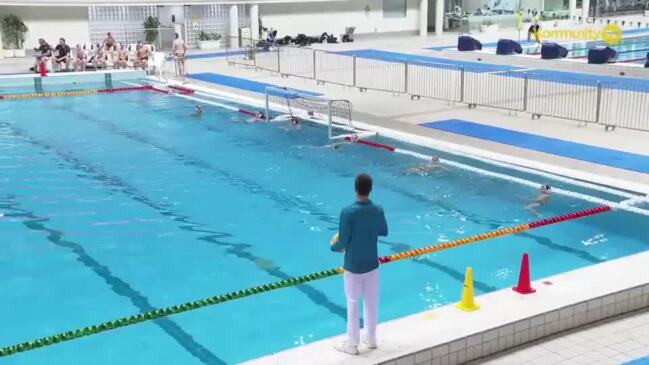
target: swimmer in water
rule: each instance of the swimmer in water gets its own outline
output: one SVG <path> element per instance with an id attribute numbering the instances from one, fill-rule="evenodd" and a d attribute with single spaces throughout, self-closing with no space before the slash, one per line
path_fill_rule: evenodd
<path id="1" fill-rule="evenodd" d="M 291 116 L 289 120 L 290 120 L 290 128 L 284 128 L 287 130 L 298 130 L 302 128 L 299 118 L 296 116 Z"/>
<path id="2" fill-rule="evenodd" d="M 203 110 L 201 105 L 196 103 L 194 111 L 191 115 L 193 117 L 201 117 L 203 113 Z"/>
<path id="3" fill-rule="evenodd" d="M 538 217 L 539 213 L 536 208 L 549 204 L 550 196 L 551 187 L 548 185 L 542 185 L 540 188 L 539 193 L 536 199 L 532 203 L 528 205 L 524 208 L 528 210 L 534 215 Z"/>
<path id="4" fill-rule="evenodd" d="M 407 171 L 408 174 L 413 174 L 426 175 L 431 172 L 442 168 L 439 157 L 434 156 L 426 163 L 411 167 Z"/>
<path id="5" fill-rule="evenodd" d="M 250 113 L 251 117 L 242 121 L 245 123 L 252 123 L 264 121 L 266 120 L 265 114 L 263 112 L 259 111 L 254 113 Z M 242 120 L 237 120 L 240 121 Z"/>
<path id="6" fill-rule="evenodd" d="M 264 121 L 266 118 L 264 113 L 260 111 L 259 111 L 255 113 L 253 117 L 248 120 L 248 122 Z"/>

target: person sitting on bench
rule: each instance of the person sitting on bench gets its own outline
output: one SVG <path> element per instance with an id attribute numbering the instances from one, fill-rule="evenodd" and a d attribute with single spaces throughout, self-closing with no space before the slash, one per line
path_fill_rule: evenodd
<path id="1" fill-rule="evenodd" d="M 60 38 L 59 43 L 55 48 L 55 55 L 53 61 L 55 62 L 53 63 L 54 71 L 62 71 L 62 64 L 65 64 L 65 71 L 69 70 L 70 65 L 71 61 L 71 50 L 69 46 L 65 42 L 65 38 Z"/>
<path id="2" fill-rule="evenodd" d="M 36 54 L 35 66 L 34 66 L 33 70 L 38 73 L 40 69 L 40 64 L 46 65 L 46 64 L 50 57 L 52 57 L 53 53 L 52 47 L 43 39 L 41 37 L 38 41 L 39 43 L 39 47 L 35 48 Z"/>

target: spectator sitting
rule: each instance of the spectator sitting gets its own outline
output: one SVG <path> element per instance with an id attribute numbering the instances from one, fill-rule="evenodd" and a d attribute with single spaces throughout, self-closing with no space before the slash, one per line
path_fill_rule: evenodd
<path id="1" fill-rule="evenodd" d="M 144 70 L 148 69 L 148 61 L 151 56 L 151 52 L 148 46 L 144 45 L 139 41 L 136 46 L 136 59 L 134 62 L 134 66 L 137 70 L 138 67 Z"/>
<path id="2" fill-rule="evenodd" d="M 69 46 L 65 42 L 65 38 L 59 38 L 59 44 L 55 48 L 54 57 L 54 61 L 53 65 L 54 71 L 61 71 L 62 64 L 65 64 L 65 70 L 68 71 L 70 67 L 71 57 L 71 51 Z"/>
<path id="3" fill-rule="evenodd" d="M 38 41 L 39 43 L 39 47 L 33 49 L 36 51 L 36 58 L 35 62 L 34 71 L 39 72 L 39 68 L 41 64 L 46 64 L 50 57 L 52 57 L 52 48 L 44 39 L 40 38 Z"/>
<path id="4" fill-rule="evenodd" d="M 96 50 L 94 55 L 91 59 L 90 61 L 91 61 L 95 69 L 104 68 L 107 66 L 107 56 L 105 51 L 103 47 L 102 48 L 100 44 L 97 44 Z"/>
<path id="5" fill-rule="evenodd" d="M 76 53 L 74 63 L 73 61 L 75 71 L 86 71 L 87 55 L 85 51 L 81 46 L 80 44 L 77 44 L 76 49 Z"/>
<path id="6" fill-rule="evenodd" d="M 122 43 L 118 43 L 117 46 L 117 56 L 113 64 L 114 68 L 118 69 L 127 67 L 128 56 L 128 52 L 126 48 Z"/>

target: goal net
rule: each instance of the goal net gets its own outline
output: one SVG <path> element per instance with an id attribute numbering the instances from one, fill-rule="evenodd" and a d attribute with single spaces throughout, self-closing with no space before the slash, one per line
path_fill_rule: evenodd
<path id="1" fill-rule="evenodd" d="M 350 101 L 341 99 L 335 100 L 303 93 L 290 89 L 271 87 L 267 87 L 265 95 L 266 109 L 266 115 L 268 119 L 272 121 L 289 120 L 297 118 L 323 124 L 328 126 L 329 138 L 336 139 L 344 138 L 352 134 L 356 134 L 352 122 L 352 105 Z"/>

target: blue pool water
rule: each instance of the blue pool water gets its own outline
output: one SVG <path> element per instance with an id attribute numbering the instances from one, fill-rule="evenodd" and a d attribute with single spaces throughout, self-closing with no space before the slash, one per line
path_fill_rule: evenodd
<path id="1" fill-rule="evenodd" d="M 523 207 L 536 193 L 529 187 L 449 167 L 427 176 L 407 175 L 403 170 L 418 162 L 411 157 L 355 145 L 336 150 L 317 147 L 327 144 L 326 129 L 308 124 L 299 130 L 287 130 L 281 125 L 239 123 L 246 117 L 222 108 L 206 106 L 202 119 L 192 118 L 193 102 L 181 98 L 143 91 L 127 93 L 0 102 L 0 228 L 4 239 L 0 256 L 0 291 L 2 295 L 0 347 L 124 316 L 338 266 L 343 256 L 329 252 L 329 239 L 337 229 L 339 209 L 353 201 L 353 177 L 360 172 L 370 172 L 375 178 L 374 200 L 385 207 L 391 234 L 379 243 L 382 255 L 533 220 Z M 345 311 L 341 277 L 333 277 L 75 340 L 1 359 L 2 364 L 118 364 L 212 364 L 235 363 L 337 334 L 345 329 Z M 381 322 L 459 300 L 465 267 L 473 265 L 478 294 L 514 285 L 522 252 L 530 252 L 533 277 L 539 278 L 647 250 L 646 217 L 617 211 L 440 252 L 418 259 L 382 266 Z M 449 159 L 617 201 L 622 198 L 572 186 L 397 142 L 378 139 L 404 148 L 436 154 Z M 594 206 L 586 201 L 556 196 L 542 212 L 547 217 Z"/>

